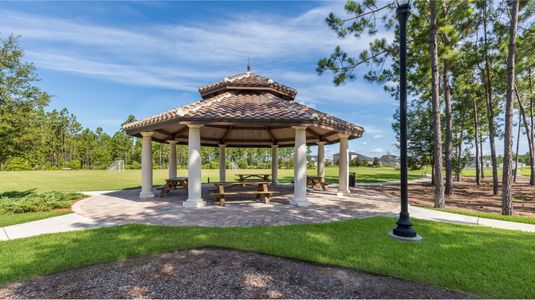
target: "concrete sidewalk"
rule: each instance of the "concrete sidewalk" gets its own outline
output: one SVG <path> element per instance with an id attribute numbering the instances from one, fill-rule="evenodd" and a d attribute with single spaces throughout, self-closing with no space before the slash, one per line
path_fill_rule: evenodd
<path id="1" fill-rule="evenodd" d="M 73 213 L 65 215 L 29 222 L 13 225 L 0 228 L 0 241 L 28 237 L 50 233 L 54 233 L 78 230 L 116 225 L 119 223 L 107 222 L 101 222 Z"/>
<path id="2" fill-rule="evenodd" d="M 531 224 L 522 223 L 498 220 L 464 215 L 457 214 L 419 207 L 411 206 L 409 209 L 410 216 L 413 218 L 449 223 L 462 224 L 478 226 L 485 226 L 495 228 L 511 230 L 517 230 L 529 232 L 535 232 L 535 225 Z"/>

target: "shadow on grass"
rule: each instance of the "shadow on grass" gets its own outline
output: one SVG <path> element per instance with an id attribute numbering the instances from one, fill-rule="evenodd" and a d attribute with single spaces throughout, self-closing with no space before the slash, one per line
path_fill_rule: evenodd
<path id="1" fill-rule="evenodd" d="M 0 251 L 3 255 L 0 265 L 0 284 L 29 277 L 62 271 L 102 262 L 107 262 L 130 257 L 195 248 L 212 247 L 251 251 L 312 262 L 359 269 L 364 271 L 418 281 L 454 290 L 467 292 L 486 297 L 529 298 L 535 297 L 533 286 L 535 271 L 532 264 L 526 263 L 535 253 L 535 234 L 415 220 L 415 227 L 424 238 L 422 243 L 405 243 L 386 237 L 394 224 L 394 218 L 376 217 L 367 219 L 321 224 L 296 225 L 271 227 L 223 228 L 175 227 L 139 225 L 129 225 L 42 236 L 25 239 L 0 242 Z"/>

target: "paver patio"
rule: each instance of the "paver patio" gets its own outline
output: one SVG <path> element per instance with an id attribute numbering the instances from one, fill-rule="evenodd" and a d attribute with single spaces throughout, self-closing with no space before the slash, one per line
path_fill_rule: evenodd
<path id="1" fill-rule="evenodd" d="M 334 191 L 325 192 L 308 190 L 307 196 L 311 204 L 308 208 L 292 206 L 289 202 L 293 196 L 293 187 L 289 185 L 278 185 L 273 188 L 281 193 L 271 197 L 271 204 L 266 204 L 250 196 L 238 196 L 229 198 L 227 206 L 221 207 L 214 197 L 209 194 L 209 190 L 213 190 L 213 186 L 204 184 L 202 194 L 207 203 L 206 207 L 193 209 L 182 206 L 187 197 L 185 191 L 173 191 L 162 198 L 139 199 L 139 190 L 126 190 L 106 193 L 89 197 L 76 203 L 73 207 L 73 211 L 82 216 L 97 220 L 121 224 L 128 223 L 160 224 L 165 225 L 234 227 L 239 226 L 280 225 L 327 222 L 378 215 L 394 215 L 399 208 L 399 204 L 392 198 L 374 191 L 356 190 L 349 196 L 338 197 Z"/>
<path id="2" fill-rule="evenodd" d="M 251 200 L 250 196 L 233 197 L 225 207 L 221 207 L 207 191 L 213 189 L 213 185 L 203 185 L 203 197 L 208 201 L 205 207 L 196 209 L 183 207 L 181 203 L 187 199 L 184 191 L 173 191 L 162 198 L 139 199 L 139 190 L 87 192 L 88 198 L 79 201 L 72 206 L 75 213 L 56 217 L 0 228 L 0 241 L 33 236 L 49 233 L 53 233 L 133 223 L 142 224 L 155 224 L 177 226 L 205 226 L 224 227 L 286 225 L 290 224 L 321 223 L 380 215 L 397 217 L 399 209 L 399 198 L 376 191 L 352 187 L 350 196 L 338 197 L 333 191 L 327 192 L 309 190 L 307 196 L 311 204 L 309 207 L 296 207 L 289 203 L 293 191 L 291 185 L 277 185 L 275 189 L 281 192 L 272 198 L 271 204 L 267 205 L 260 201 Z M 535 232 L 535 225 L 475 217 L 411 206 L 409 210 L 412 218 L 451 223 Z"/>

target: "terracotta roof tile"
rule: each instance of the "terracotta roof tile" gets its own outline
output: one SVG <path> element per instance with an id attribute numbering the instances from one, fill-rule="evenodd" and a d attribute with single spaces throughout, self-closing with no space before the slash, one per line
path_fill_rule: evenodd
<path id="1" fill-rule="evenodd" d="M 181 121 L 199 121 L 203 122 L 226 121 L 232 121 L 243 122 L 247 121 L 283 123 L 312 123 L 327 126 L 333 128 L 359 136 L 363 133 L 363 128 L 312 108 L 294 101 L 290 101 L 268 92 L 264 91 L 228 91 L 213 97 L 170 110 L 166 112 L 123 125 L 126 130 L 132 129 L 158 123 L 175 119 Z"/>
<path id="2" fill-rule="evenodd" d="M 199 91 L 202 97 L 206 98 L 215 93 L 224 91 L 248 88 L 254 87 L 259 88 L 270 88 L 276 93 L 291 100 L 295 98 L 297 91 L 291 88 L 273 81 L 272 79 L 247 71 L 249 72 L 242 73 L 224 78 L 224 80 L 199 87 Z"/>

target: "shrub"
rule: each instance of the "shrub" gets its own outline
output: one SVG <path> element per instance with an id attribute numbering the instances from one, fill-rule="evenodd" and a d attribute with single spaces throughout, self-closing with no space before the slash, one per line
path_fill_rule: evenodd
<path id="1" fill-rule="evenodd" d="M 136 161 L 132 161 L 132 163 L 126 167 L 129 169 L 141 169 L 141 165 L 140 163 Z"/>
<path id="2" fill-rule="evenodd" d="M 72 169 L 77 170 L 81 168 L 81 164 L 79 160 L 72 160 L 74 161 L 70 161 L 67 165 L 67 167 L 71 168 Z"/>
<path id="3" fill-rule="evenodd" d="M 380 167 L 381 165 L 380 159 L 376 157 L 373 160 L 372 166 L 375 167 Z"/>
<path id="4" fill-rule="evenodd" d="M 15 157 L 6 161 L 4 165 L 4 170 L 8 171 L 12 171 L 31 170 L 32 168 L 30 162 L 26 159 L 21 157 Z"/>
<path id="5" fill-rule="evenodd" d="M 11 213 L 23 213 L 32 212 L 49 211 L 62 208 L 70 208 L 72 201 L 81 197 L 81 194 L 77 193 L 50 192 L 38 193 L 33 190 L 28 190 L 26 191 L 12 191 L 0 193 L 0 214 Z"/>

